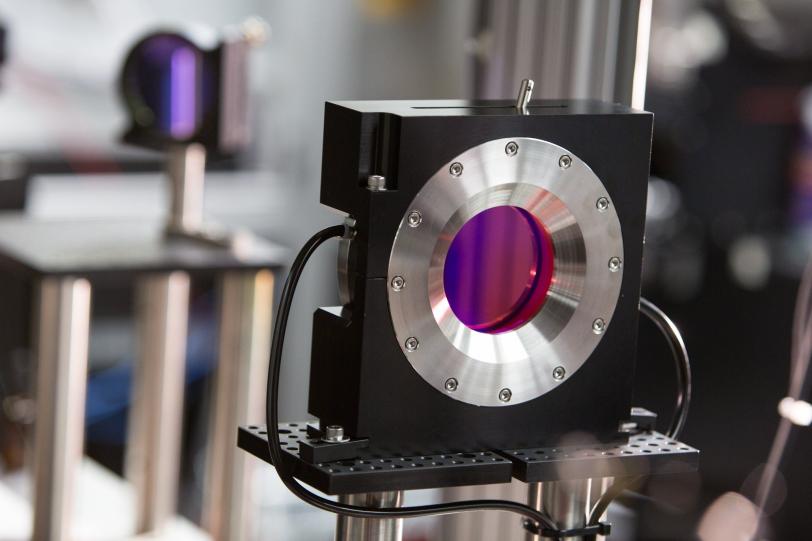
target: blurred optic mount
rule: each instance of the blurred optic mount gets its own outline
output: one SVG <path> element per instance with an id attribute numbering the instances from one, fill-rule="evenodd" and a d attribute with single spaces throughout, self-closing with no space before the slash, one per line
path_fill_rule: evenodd
<path id="1" fill-rule="evenodd" d="M 120 89 L 130 120 L 130 125 L 122 138 L 124 142 L 136 146 L 168 152 L 167 172 L 171 182 L 171 210 L 166 233 L 230 246 L 234 239 L 203 225 L 203 189 L 206 155 L 229 156 L 245 148 L 250 140 L 250 126 L 248 120 L 248 54 L 251 47 L 263 41 L 267 33 L 267 27 L 261 19 L 251 18 L 238 27 L 226 29 L 222 36 L 207 35 L 201 31 L 184 33 L 165 31 L 151 33 L 136 43 L 127 56 L 120 77 Z"/>

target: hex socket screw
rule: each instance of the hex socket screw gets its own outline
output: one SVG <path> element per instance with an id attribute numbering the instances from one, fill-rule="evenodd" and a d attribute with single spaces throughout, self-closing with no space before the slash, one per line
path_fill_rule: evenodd
<path id="1" fill-rule="evenodd" d="M 603 333 L 606 327 L 606 323 L 604 319 L 600 318 L 596 318 L 592 324 L 592 332 L 599 335 Z"/>
<path id="2" fill-rule="evenodd" d="M 404 345 L 407 351 L 413 352 L 413 351 L 417 350 L 419 346 L 419 342 L 417 338 L 415 337 L 410 337 L 405 340 L 405 341 Z"/>
<path id="3" fill-rule="evenodd" d="M 498 397 L 500 401 L 506 403 L 510 401 L 512 397 L 512 391 L 508 388 L 504 388 L 499 392 Z"/>
<path id="4" fill-rule="evenodd" d="M 622 260 L 618 257 L 611 257 L 608 262 L 608 267 L 611 272 L 615 272 L 619 271 L 622 267 Z"/>
<path id="5" fill-rule="evenodd" d="M 511 141 L 506 144 L 505 149 L 505 153 L 509 156 L 514 156 L 518 153 L 519 146 L 516 142 L 512 141 Z"/>
<path id="6" fill-rule="evenodd" d="M 609 207 L 609 202 L 608 198 L 604 197 L 601 197 L 597 199 L 596 203 L 596 207 L 598 211 L 602 212 L 606 211 Z"/>
<path id="7" fill-rule="evenodd" d="M 452 377 L 446 380 L 444 386 L 447 391 L 452 392 L 456 391 L 458 387 L 458 383 L 457 379 Z"/>
<path id="8" fill-rule="evenodd" d="M 463 170 L 463 165 L 459 162 L 455 162 L 450 165 L 449 169 L 449 173 L 454 177 L 458 177 L 462 174 Z"/>
<path id="9" fill-rule="evenodd" d="M 394 291 L 401 291 L 405 287 L 406 283 L 405 279 L 401 275 L 397 275 L 392 278 L 391 282 L 391 286 Z"/>
<path id="10" fill-rule="evenodd" d="M 560 157 L 558 163 L 560 168 L 565 169 L 569 168 L 570 167 L 572 163 L 572 159 L 569 155 L 565 154 L 561 156 Z"/>
<path id="11" fill-rule="evenodd" d="M 415 228 L 419 226 L 422 222 L 422 215 L 418 210 L 413 210 L 408 213 L 407 222 L 410 227 Z"/>
<path id="12" fill-rule="evenodd" d="M 562 366 L 558 366 L 553 369 L 552 374 L 553 378 L 558 381 L 563 380 L 566 374 L 566 370 Z"/>

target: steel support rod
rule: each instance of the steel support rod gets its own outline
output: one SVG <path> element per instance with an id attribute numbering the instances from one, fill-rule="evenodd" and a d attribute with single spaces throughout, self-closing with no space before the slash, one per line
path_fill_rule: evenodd
<path id="1" fill-rule="evenodd" d="M 545 510 L 550 517 L 560 529 L 570 529 L 584 527 L 588 520 L 592 499 L 590 495 L 593 482 L 589 479 L 583 480 L 571 480 L 529 484 L 528 503 L 532 507 Z M 529 532 L 526 535 L 526 541 L 539 541 L 540 537 Z M 601 485 L 600 480 L 596 479 L 595 489 L 599 490 Z M 569 538 L 572 541 L 584 541 L 583 537 Z"/>
<path id="2" fill-rule="evenodd" d="M 403 519 L 368 519 L 349 517 L 338 514 L 336 528 L 336 541 L 402 541 Z M 403 491 L 384 492 L 353 494 L 339 496 L 339 501 L 346 504 L 380 508 L 387 507 L 398 507 L 402 505 Z"/>
<path id="3" fill-rule="evenodd" d="M 167 173 L 170 184 L 170 212 L 167 224 L 167 231 L 171 233 L 197 233 L 202 229 L 203 221 L 204 191 L 206 152 L 202 144 L 174 145 L 168 150 Z"/>
<path id="4" fill-rule="evenodd" d="M 34 347 L 37 363 L 36 392 L 36 411 L 33 472 L 33 539 L 57 541 L 68 538 L 70 527 L 71 502 L 74 498 L 74 478 L 81 460 L 83 446 L 85 402 L 90 316 L 91 287 L 87 280 L 73 277 L 49 277 L 41 280 L 37 286 L 34 331 Z"/>
<path id="5" fill-rule="evenodd" d="M 222 275 L 221 284 L 219 354 L 209 436 L 203 509 L 203 524 L 215 540 L 234 541 L 250 538 L 249 487 L 251 466 L 255 460 L 248 454 L 240 451 L 235 444 L 238 426 L 263 417 L 267 365 L 270 349 L 270 336 L 274 277 L 271 271 L 233 271 Z"/>
<path id="6" fill-rule="evenodd" d="M 190 279 L 186 273 L 178 271 L 141 277 L 136 285 L 138 330 L 137 358 L 134 369 L 133 398 L 129 422 L 128 446 L 126 461 L 126 476 L 133 483 L 136 493 L 136 527 L 138 534 L 160 529 L 175 513 L 176 507 L 182 423 Z"/>

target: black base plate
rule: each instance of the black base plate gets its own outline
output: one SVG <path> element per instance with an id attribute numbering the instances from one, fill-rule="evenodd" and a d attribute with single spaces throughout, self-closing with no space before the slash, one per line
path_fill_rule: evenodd
<path id="1" fill-rule="evenodd" d="M 463 453 L 436 453 L 420 455 L 406 455 L 392 454 L 384 456 L 362 452 L 356 459 L 322 463 L 309 463 L 299 456 L 299 442 L 310 440 L 306 422 L 296 423 L 281 423 L 278 428 L 287 466 L 292 468 L 296 478 L 322 492 L 333 495 L 340 494 L 450 487 L 510 482 L 513 477 L 526 482 L 691 472 L 698 468 L 699 451 L 656 432 L 642 432 L 631 436 L 628 444 L 620 445 L 609 444 L 581 445 L 566 447 L 511 450 L 474 450 Z M 265 425 L 252 425 L 239 428 L 238 446 L 264 461 L 271 463 Z"/>

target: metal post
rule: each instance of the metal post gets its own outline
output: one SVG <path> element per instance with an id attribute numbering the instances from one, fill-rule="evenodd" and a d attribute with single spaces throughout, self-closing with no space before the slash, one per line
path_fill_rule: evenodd
<path id="1" fill-rule="evenodd" d="M 37 287 L 37 307 L 34 332 L 37 363 L 34 468 L 33 539 L 58 541 L 68 537 L 70 508 L 74 495 L 74 478 L 80 462 L 83 448 L 85 401 L 89 333 L 91 288 L 88 280 L 71 277 L 49 277 L 41 280 Z"/>
<path id="2" fill-rule="evenodd" d="M 235 443 L 238 425 L 263 417 L 268 358 L 269 354 L 274 276 L 270 270 L 244 272 L 236 271 L 224 274 L 221 283 L 220 332 L 219 354 L 208 447 L 206 484 L 203 507 L 203 520 L 205 527 L 214 539 L 224 541 L 249 539 L 248 493 L 251 460 L 247 453 L 240 452 Z"/>
<path id="3" fill-rule="evenodd" d="M 193 144 L 172 146 L 168 151 L 167 172 L 170 183 L 170 212 L 167 224 L 167 231 L 176 234 L 195 234 L 201 230 L 203 223 L 204 186 L 205 172 L 206 150 L 201 144 Z"/>
<path id="4" fill-rule="evenodd" d="M 537 509 L 544 509 L 559 529 L 572 529 L 586 526 L 592 506 L 601 495 L 608 481 L 601 478 L 591 479 L 532 483 L 528 484 L 528 505 Z M 526 535 L 526 541 L 539 541 L 540 537 L 529 532 Z M 583 541 L 584 537 L 575 537 L 571 541 Z"/>
<path id="5" fill-rule="evenodd" d="M 338 515 L 336 529 L 336 541 L 401 541 L 403 530 L 403 519 L 363 519 Z M 401 507 L 403 496 L 403 491 L 384 492 L 341 495 L 339 501 L 346 504 L 380 508 L 389 507 Z"/>
<path id="6" fill-rule="evenodd" d="M 190 277 L 185 272 L 178 272 L 144 276 L 137 282 L 138 355 L 134 369 L 133 400 L 130 416 L 126 468 L 127 478 L 133 483 L 136 493 L 136 527 L 138 534 L 159 529 L 174 515 L 176 507 L 182 421 Z"/>

